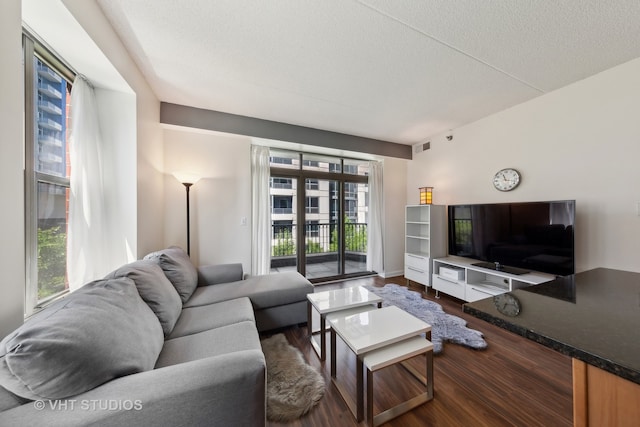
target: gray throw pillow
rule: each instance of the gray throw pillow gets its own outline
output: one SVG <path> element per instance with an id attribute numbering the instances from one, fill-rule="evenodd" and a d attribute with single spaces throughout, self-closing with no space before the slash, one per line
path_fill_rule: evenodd
<path id="1" fill-rule="evenodd" d="M 85 392 L 113 379 L 123 376 L 153 369 L 164 342 L 161 326 L 153 312 L 140 297 L 132 280 L 127 277 L 91 282 L 36 315 L 0 342 L 0 385 L 18 396 L 29 399 L 62 399 Z"/>
<path id="2" fill-rule="evenodd" d="M 171 333 L 180 314 L 182 309 L 182 303 L 181 298 L 172 284 L 165 275 L 162 269 L 157 262 L 150 260 L 138 260 L 121 267 L 107 275 L 105 279 L 121 277 L 127 277 L 133 280 L 141 297 L 149 306 L 157 316 L 162 327 L 165 336 Z"/>
<path id="3" fill-rule="evenodd" d="M 156 260 L 169 280 L 173 285 L 180 296 L 183 303 L 189 300 L 196 288 L 198 283 L 198 275 L 197 270 L 186 253 L 182 248 L 175 246 L 145 255 L 144 259 Z"/>

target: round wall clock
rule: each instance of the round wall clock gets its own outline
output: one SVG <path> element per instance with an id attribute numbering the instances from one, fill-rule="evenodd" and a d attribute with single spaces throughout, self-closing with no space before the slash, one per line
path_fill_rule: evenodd
<path id="1" fill-rule="evenodd" d="M 496 189 L 500 191 L 511 191 L 519 185 L 521 179 L 520 174 L 518 171 L 512 168 L 506 168 L 497 172 L 494 176 L 493 180 L 493 184 Z"/>
<path id="2" fill-rule="evenodd" d="M 507 316 L 514 317 L 520 314 L 521 306 L 520 302 L 514 295 L 507 293 L 503 293 L 493 297 L 493 301 L 496 308 L 499 312 Z"/>

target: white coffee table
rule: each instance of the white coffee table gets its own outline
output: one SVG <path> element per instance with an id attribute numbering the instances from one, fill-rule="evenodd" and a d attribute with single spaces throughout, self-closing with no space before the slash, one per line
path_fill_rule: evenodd
<path id="1" fill-rule="evenodd" d="M 359 423 L 362 419 L 364 410 L 363 399 L 363 359 L 367 353 L 399 343 L 424 333 L 429 340 L 432 326 L 395 306 L 389 306 L 380 309 L 344 316 L 337 313 L 330 315 L 327 319 L 331 327 L 331 374 L 333 382 Z M 356 393 L 355 412 L 353 406 L 353 402 L 340 384 L 336 379 L 336 335 L 340 336 L 343 341 L 356 356 Z"/>
<path id="2" fill-rule="evenodd" d="M 360 286 L 307 294 L 308 332 L 312 346 L 322 361 L 326 360 L 326 316 L 331 313 L 347 311 L 351 314 L 361 311 L 369 310 L 376 307 L 380 308 L 382 303 L 382 298 Z M 312 312 L 314 308 L 320 314 L 320 327 L 319 331 L 314 331 L 312 324 Z M 318 334 L 320 335 L 320 346 L 313 336 Z"/>

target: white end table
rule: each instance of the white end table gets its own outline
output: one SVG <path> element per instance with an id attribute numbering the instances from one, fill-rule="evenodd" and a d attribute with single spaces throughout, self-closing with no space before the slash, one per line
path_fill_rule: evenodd
<path id="1" fill-rule="evenodd" d="M 331 328 L 331 371 L 332 381 L 345 401 L 358 422 L 362 420 L 364 410 L 363 399 L 363 359 L 367 353 L 402 342 L 425 333 L 428 341 L 432 326 L 395 306 L 389 306 L 380 309 L 341 317 L 339 312 L 328 317 Z M 356 356 L 356 392 L 355 411 L 353 402 L 340 384 L 336 379 L 336 335 L 340 336 L 343 341 Z M 428 361 L 428 375 L 432 375 L 432 358 L 430 358 L 431 364 L 430 370 Z M 396 349 L 392 351 L 395 358 L 399 357 Z M 432 381 L 432 377 L 427 380 Z"/>
<path id="2" fill-rule="evenodd" d="M 312 346 L 322 362 L 326 359 L 326 316 L 331 313 L 339 312 L 351 309 L 350 314 L 357 312 L 373 309 L 376 305 L 380 309 L 382 302 L 382 298 L 360 286 L 307 294 L 308 304 L 307 302 L 308 333 Z M 314 309 L 320 314 L 320 327 L 319 331 L 314 331 L 312 324 L 312 310 Z M 320 346 L 314 338 L 316 334 L 320 334 Z"/>
<path id="3" fill-rule="evenodd" d="M 433 399 L 433 387 L 434 383 L 433 376 L 433 343 L 418 336 L 366 353 L 363 357 L 363 363 L 367 370 L 367 421 L 369 427 L 377 427 L 395 418 L 424 403 Z M 426 386 L 426 390 L 418 395 L 376 415 L 373 410 L 374 372 L 392 365 L 399 363 L 417 379 L 422 385 Z M 426 362 L 426 377 L 409 365 L 403 362 L 420 354 L 424 354 Z"/>

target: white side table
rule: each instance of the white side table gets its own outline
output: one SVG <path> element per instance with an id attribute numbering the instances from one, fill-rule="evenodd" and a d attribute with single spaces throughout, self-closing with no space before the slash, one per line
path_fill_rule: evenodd
<path id="1" fill-rule="evenodd" d="M 307 295 L 308 332 L 312 346 L 322 362 L 326 359 L 326 316 L 331 313 L 348 310 L 363 311 L 373 309 L 376 305 L 379 309 L 382 304 L 382 298 L 362 287 L 358 286 L 314 293 Z M 314 309 L 320 314 L 320 327 L 319 331 L 314 331 L 312 323 L 312 310 Z M 320 335 L 320 346 L 313 336 L 318 334 Z"/>
<path id="2" fill-rule="evenodd" d="M 365 354 L 362 361 L 367 370 L 367 421 L 369 427 L 377 427 L 393 419 L 424 403 L 433 399 L 433 388 L 434 384 L 433 375 L 433 344 L 429 341 L 417 336 Z M 374 372 L 392 365 L 399 363 L 426 387 L 426 391 L 391 408 L 385 410 L 376 415 L 373 414 Z M 402 363 L 407 360 L 423 353 L 426 357 L 426 377 L 422 376 L 419 372 L 409 365 Z"/>
<path id="3" fill-rule="evenodd" d="M 363 380 L 363 359 L 367 353 L 410 339 L 424 333 L 429 338 L 432 326 L 395 306 L 390 306 L 379 309 L 346 316 L 342 316 L 338 313 L 330 316 L 329 321 L 331 328 L 331 371 L 332 381 L 349 407 L 358 422 L 362 420 L 364 411 Z M 355 408 L 352 400 L 336 380 L 336 338 L 338 334 L 344 342 L 356 356 L 356 395 Z"/>

